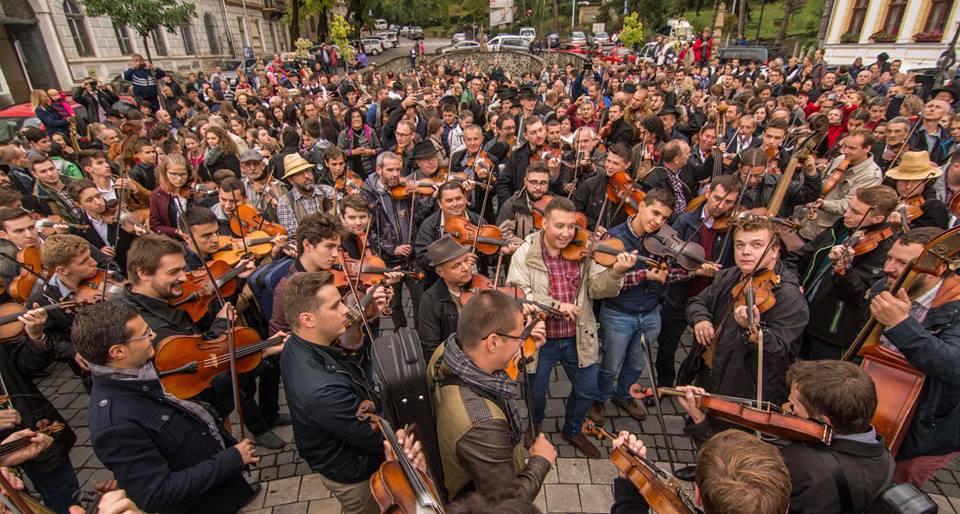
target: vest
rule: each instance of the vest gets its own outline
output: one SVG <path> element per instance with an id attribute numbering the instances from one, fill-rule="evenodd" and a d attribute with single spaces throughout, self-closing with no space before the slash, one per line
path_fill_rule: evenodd
<path id="1" fill-rule="evenodd" d="M 494 419 L 507 420 L 506 416 L 495 402 L 482 396 L 469 387 L 455 384 L 445 384 L 442 379 L 451 373 L 445 365 L 439 364 L 439 360 L 445 351 L 443 342 L 434 353 L 428 366 L 430 384 L 434 389 L 434 396 L 438 443 L 443 469 L 446 489 L 451 500 L 473 481 L 466 468 L 457 455 L 457 446 L 461 438 L 470 430 L 481 423 Z M 521 440 L 514 448 L 513 463 L 516 471 L 520 472 L 525 466 L 527 455 Z"/>

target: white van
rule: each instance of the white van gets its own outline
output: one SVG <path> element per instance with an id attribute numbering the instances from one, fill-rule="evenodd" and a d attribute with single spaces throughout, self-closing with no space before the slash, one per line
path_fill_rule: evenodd
<path id="1" fill-rule="evenodd" d="M 530 52 L 530 42 L 526 39 L 520 36 L 514 35 L 498 35 L 487 42 L 487 46 L 490 51 L 509 51 Z"/>
<path id="2" fill-rule="evenodd" d="M 519 31 L 519 36 L 526 39 L 531 43 L 536 39 L 536 29 L 531 27 L 522 27 Z"/>
<path id="3" fill-rule="evenodd" d="M 388 28 L 388 24 L 386 20 L 384 19 L 376 19 L 374 22 L 374 29 L 380 31 L 386 31 Z"/>

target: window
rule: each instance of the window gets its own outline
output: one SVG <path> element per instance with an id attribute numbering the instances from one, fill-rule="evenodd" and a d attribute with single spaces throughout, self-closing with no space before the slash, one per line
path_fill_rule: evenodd
<path id="1" fill-rule="evenodd" d="M 188 22 L 180 27 L 182 37 L 184 45 L 186 55 L 196 55 L 196 47 L 192 30 L 192 27 Z"/>
<path id="2" fill-rule="evenodd" d="M 63 5 L 63 9 L 71 36 L 79 56 L 83 57 L 92 56 L 93 51 L 89 36 L 84 21 L 84 15 L 79 6 L 72 0 L 64 0 Z"/>
<path id="3" fill-rule="evenodd" d="M 273 22 L 268 22 L 268 26 L 273 47 L 273 52 L 279 52 L 279 47 L 277 41 L 275 29 Z"/>
<path id="4" fill-rule="evenodd" d="M 204 26 L 210 48 L 210 53 L 216 55 L 221 53 L 215 22 L 213 17 L 210 13 L 206 13 L 203 17 Z"/>
<path id="5" fill-rule="evenodd" d="M 119 50 L 120 48 L 121 55 L 129 55 L 133 53 L 133 50 L 127 27 L 119 24 L 114 21 L 113 24 L 113 29 L 118 42 Z"/>
<path id="6" fill-rule="evenodd" d="M 246 32 L 247 28 L 243 17 L 238 15 L 237 20 L 240 36 L 240 42 L 241 46 L 247 46 L 247 37 Z"/>
<path id="7" fill-rule="evenodd" d="M 859 39 L 863 26 L 869 4 L 869 0 L 855 0 L 847 32 L 853 34 Z"/>
<path id="8" fill-rule="evenodd" d="M 901 24 L 907 5 L 907 0 L 891 0 L 887 12 L 886 18 L 883 24 L 881 31 L 888 34 L 899 35 Z"/>
<path id="9" fill-rule="evenodd" d="M 928 32 L 936 30 L 945 31 L 947 19 L 951 10 L 953 1 L 951 0 L 932 0 L 930 8 L 923 31 Z"/>
<path id="10" fill-rule="evenodd" d="M 151 38 L 154 44 L 155 50 L 156 55 L 160 56 L 164 56 L 168 55 L 165 41 L 161 30 L 157 29 L 158 30 L 151 31 Z"/>

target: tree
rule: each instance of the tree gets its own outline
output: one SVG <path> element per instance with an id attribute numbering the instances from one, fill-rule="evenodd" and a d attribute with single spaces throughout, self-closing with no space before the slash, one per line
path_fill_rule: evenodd
<path id="1" fill-rule="evenodd" d="M 338 14 L 334 16 L 330 25 L 330 38 L 332 42 L 338 46 L 341 60 L 349 64 L 353 59 L 353 49 L 349 41 L 348 36 L 350 30 L 350 26 L 346 19 L 341 15 Z"/>
<path id="2" fill-rule="evenodd" d="M 334 6 L 335 0 L 290 0 L 285 17 L 289 27 L 290 41 L 295 41 L 300 38 L 300 30 L 302 21 L 315 15 L 319 21 L 318 34 L 319 41 L 325 40 L 329 31 L 327 20 L 327 11 Z"/>
<path id="3" fill-rule="evenodd" d="M 639 17 L 638 13 L 634 12 L 624 18 L 623 23 L 623 28 L 620 35 L 620 40 L 629 47 L 636 48 L 644 43 L 644 35 L 643 24 L 639 21 Z"/>
<path id="4" fill-rule="evenodd" d="M 193 3 L 173 0 L 82 0 L 88 16 L 96 17 L 103 16 L 110 17 L 116 25 L 131 27 L 140 36 L 149 62 L 153 62 L 147 42 L 147 35 L 162 27 L 170 31 L 176 30 L 196 16 L 196 10 Z"/>

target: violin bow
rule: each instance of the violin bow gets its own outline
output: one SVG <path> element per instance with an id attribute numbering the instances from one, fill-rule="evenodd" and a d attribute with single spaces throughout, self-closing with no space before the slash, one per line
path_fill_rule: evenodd
<path id="1" fill-rule="evenodd" d="M 657 392 L 658 390 L 658 383 L 655 373 L 651 364 L 653 361 L 650 348 L 645 336 L 642 336 L 643 354 L 645 361 L 645 365 L 652 388 L 654 392 L 653 396 L 659 425 L 663 432 L 666 449 L 667 458 L 671 469 L 671 473 L 676 474 L 676 464 L 673 457 L 674 451 L 667 431 L 662 409 L 660 396 Z"/>
<path id="2" fill-rule="evenodd" d="M 240 230 L 240 238 L 244 252 L 244 255 L 248 255 L 249 251 L 246 240 L 246 235 L 244 229 L 244 223 L 240 217 L 238 209 L 239 205 L 238 198 L 236 193 L 236 189 L 231 191 L 234 204 L 234 210 L 233 215 L 236 219 Z"/>
<path id="3" fill-rule="evenodd" d="M 742 201 L 747 188 L 747 180 L 745 180 L 740 176 L 741 190 L 738 195 L 737 200 L 730 212 L 737 212 L 738 208 L 742 205 Z M 729 233 L 724 237 L 724 241 L 721 247 L 721 252 L 719 253 L 720 259 L 722 259 L 729 247 L 730 242 L 732 239 L 732 232 L 733 228 L 729 226 L 728 231 Z M 701 228 L 705 221 L 704 219 L 701 223 Z"/>
<path id="4" fill-rule="evenodd" d="M 574 298 L 575 303 L 578 299 L 583 286 L 587 279 L 586 275 L 589 269 L 591 257 L 600 239 L 596 237 L 596 226 L 593 232 L 593 236 L 590 241 L 587 254 L 581 263 L 580 274 L 580 278 Z M 604 193 L 604 197 L 598 217 L 597 225 L 598 227 L 608 204 L 608 197 Z M 577 230 L 586 230 L 578 227 Z"/>
<path id="5" fill-rule="evenodd" d="M 372 330 L 368 323 L 364 314 L 361 299 L 351 277 L 345 260 L 342 253 L 338 250 L 337 255 L 339 259 L 351 293 L 357 305 L 355 307 L 359 312 L 359 318 L 362 322 L 364 328 L 372 342 L 374 338 Z M 366 253 L 361 252 L 357 278 L 362 274 L 363 264 Z M 379 286 L 370 286 L 374 288 Z"/>
<path id="6" fill-rule="evenodd" d="M 481 224 L 483 221 L 489 197 L 492 181 L 493 173 L 492 169 L 487 169 L 487 178 L 485 182 L 483 199 L 479 214 Z M 481 158 L 481 154 L 484 153 L 481 147 L 474 160 L 475 167 Z M 476 245 L 476 241 L 479 236 L 480 225 L 478 224 L 474 240 L 474 252 Z M 492 168 L 492 161 L 487 158 L 484 158 L 490 163 Z M 474 169 L 474 177 L 476 177 L 476 169 Z"/>
<path id="7" fill-rule="evenodd" d="M 122 215 L 126 194 L 125 179 L 129 178 L 128 174 L 133 159 L 128 155 L 121 154 L 124 160 L 119 179 L 123 181 L 124 185 L 115 196 L 117 196 L 116 223 L 117 227 L 113 239 L 112 247 L 115 252 L 119 242 L 119 235 L 122 225 Z M 109 282 L 108 277 L 108 270 L 104 269 L 104 281 L 101 296 L 105 301 Z M 137 135 L 131 135 L 126 139 L 133 139 Z M 126 140 L 122 147 L 126 152 Z M 111 262 L 116 263 L 115 258 L 110 258 Z"/>
<path id="8" fill-rule="evenodd" d="M 236 358 L 236 351 L 234 338 L 235 318 L 236 313 L 232 307 L 227 312 L 228 329 L 226 336 L 230 368 L 233 401 L 236 412 L 239 431 L 239 441 L 246 439 L 241 403 Z M 190 225 L 185 219 L 178 203 L 175 199 L 172 203 L 175 207 L 178 215 L 178 222 L 183 224 L 187 234 L 197 252 L 204 271 L 210 281 L 213 292 L 222 308 L 226 306 L 226 302 L 218 287 L 216 279 L 206 260 L 199 253 L 199 245 Z"/>

